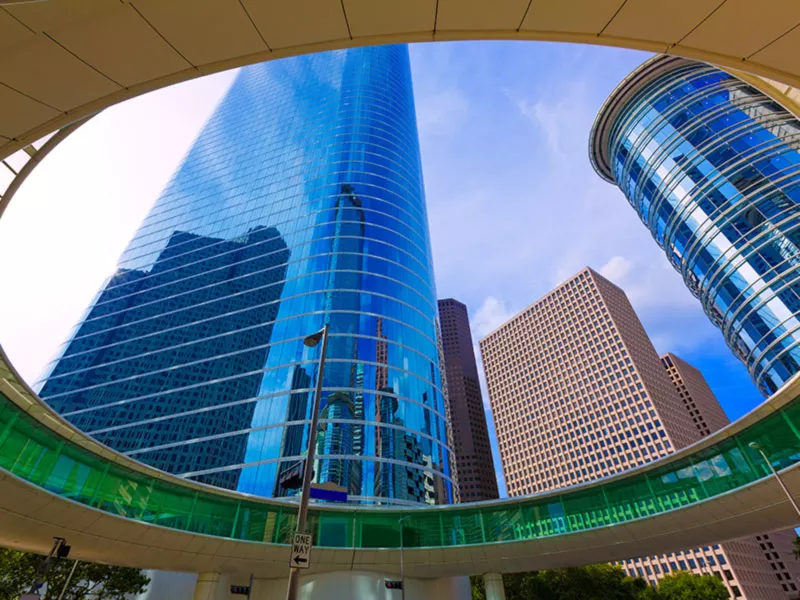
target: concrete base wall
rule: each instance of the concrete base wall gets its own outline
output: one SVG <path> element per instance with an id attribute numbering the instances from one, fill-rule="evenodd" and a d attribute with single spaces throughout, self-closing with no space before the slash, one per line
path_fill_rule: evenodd
<path id="1" fill-rule="evenodd" d="M 400 591 L 386 589 L 384 583 L 385 578 L 398 579 L 397 575 L 385 577 L 371 573 L 340 572 L 317 575 L 302 579 L 298 600 L 340 600 L 344 598 L 356 600 L 399 600 L 401 596 Z M 421 600 L 471 600 L 469 578 L 465 577 L 425 580 L 405 578 L 406 599 Z M 288 579 L 278 580 L 255 580 L 251 600 L 267 600 L 285 597 Z"/>
<path id="2" fill-rule="evenodd" d="M 397 576 L 384 576 L 376 574 L 347 571 L 314 575 L 302 578 L 298 600 L 401 600 L 401 591 L 385 589 L 384 580 L 388 578 L 397 580 Z M 471 594 L 468 576 L 427 580 L 406 578 L 406 599 L 411 600 L 470 600 Z M 186 600 L 244 600 L 245 596 L 232 596 L 229 589 L 230 584 L 247 585 L 249 577 L 243 575 L 229 576 L 225 574 L 204 573 L 198 576 L 196 587 L 193 592 L 185 596 Z M 272 600 L 285 598 L 288 579 L 254 579 L 251 593 L 251 600 Z M 163 598 L 158 590 L 151 588 L 149 598 Z M 184 600 L 182 596 L 171 596 L 169 600 Z"/>
<path id="3" fill-rule="evenodd" d="M 165 600 L 169 599 L 180 600 L 191 600 L 195 589 L 198 578 L 197 573 L 180 573 L 164 571 L 148 570 L 144 572 L 150 579 L 150 583 L 146 591 L 142 594 L 135 597 L 130 600 Z"/>

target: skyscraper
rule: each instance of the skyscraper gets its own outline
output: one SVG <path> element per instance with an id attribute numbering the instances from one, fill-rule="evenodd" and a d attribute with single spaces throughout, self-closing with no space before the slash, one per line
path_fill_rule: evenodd
<path id="1" fill-rule="evenodd" d="M 436 300 L 408 54 L 405 46 L 386 46 L 305 56 L 243 68 L 121 257 L 117 272 L 105 285 L 39 387 L 42 397 L 65 417 L 105 443 L 149 464 L 193 479 L 264 496 L 296 494 L 282 485 L 279 477 L 304 456 L 320 350 L 305 348 L 303 338 L 328 323 L 331 331 L 325 371 L 315 478 L 346 487 L 353 502 L 440 503 L 452 501 L 449 449 L 438 350 Z"/>
<path id="2" fill-rule="evenodd" d="M 653 461 L 702 438 L 707 425 L 717 423 L 724 414 L 699 373 L 684 362 L 667 355 L 663 364 L 623 291 L 591 269 L 584 269 L 484 338 L 480 344 L 509 496 L 517 496 L 589 481 Z M 628 572 L 652 582 L 673 571 L 718 572 L 733 597 L 785 600 L 785 594 L 769 560 L 760 551 L 757 540 L 738 540 L 712 546 L 622 562 Z M 698 428 L 697 412 L 704 413 L 703 428 Z"/>
<path id="3" fill-rule="evenodd" d="M 714 573 L 724 582 L 732 597 L 746 596 L 752 598 L 796 599 L 799 585 L 800 565 L 792 554 L 795 535 L 791 530 L 774 532 L 751 538 L 747 538 L 719 544 L 712 548 L 699 548 L 679 553 L 674 553 L 669 557 L 664 555 L 625 561 L 623 566 L 630 575 L 638 575 L 640 571 L 658 576 L 667 563 L 678 564 L 682 561 L 701 572 Z M 686 410 L 696 425 L 700 438 L 726 426 L 730 421 L 700 371 L 676 355 L 668 353 L 661 356 L 661 361 L 676 389 Z"/>
<path id="4" fill-rule="evenodd" d="M 684 408 L 645 331 L 622 290 L 592 270 L 586 268 L 479 341 L 506 483 L 509 496 L 529 494 L 592 480 L 649 462 L 697 440 L 696 428 Z"/>
<path id="5" fill-rule="evenodd" d="M 599 175 L 620 188 L 715 325 L 720 328 L 730 349 L 743 361 L 761 392 L 768 396 L 800 369 L 800 208 L 800 151 L 800 120 L 770 98 L 734 76 L 709 65 L 681 58 L 659 56 L 644 63 L 626 78 L 609 97 L 595 121 L 591 139 L 591 159 Z"/>
<path id="6" fill-rule="evenodd" d="M 463 303 L 453 299 L 440 299 L 438 302 L 448 400 L 452 427 L 453 444 L 460 501 L 465 502 L 488 500 L 498 498 L 498 490 L 475 356 L 467 308 Z"/>
<path id="7" fill-rule="evenodd" d="M 661 361 L 675 387 L 679 397 L 684 407 L 688 412 L 700 436 L 703 437 L 726 426 L 730 422 L 720 404 L 700 371 L 679 357 L 671 353 L 661 355 Z"/>

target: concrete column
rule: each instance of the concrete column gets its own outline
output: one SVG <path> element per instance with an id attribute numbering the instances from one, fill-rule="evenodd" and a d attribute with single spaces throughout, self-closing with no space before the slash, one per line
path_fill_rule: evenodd
<path id="1" fill-rule="evenodd" d="M 505 600 L 506 596 L 505 597 L 502 575 L 497 573 L 488 573 L 483 575 L 485 590 L 485 594 L 486 600 Z"/>
<path id="2" fill-rule="evenodd" d="M 217 594 L 220 583 L 220 573 L 214 572 L 199 573 L 198 576 L 193 595 L 192 600 L 214 600 L 217 598 Z"/>

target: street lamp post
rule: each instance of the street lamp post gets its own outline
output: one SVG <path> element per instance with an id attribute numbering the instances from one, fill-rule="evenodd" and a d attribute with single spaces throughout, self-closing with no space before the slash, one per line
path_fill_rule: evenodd
<path id="1" fill-rule="evenodd" d="M 400 526 L 400 569 L 401 591 L 401 600 L 405 600 L 405 592 L 404 569 L 404 541 L 403 537 L 404 527 L 404 522 L 409 518 L 409 514 L 397 520 Z"/>
<path id="2" fill-rule="evenodd" d="M 759 453 L 778 482 L 780 486 L 790 502 L 798 516 L 800 519 L 800 508 L 794 498 L 793 498 L 778 472 L 777 472 L 759 444 L 756 442 L 749 442 L 749 447 L 759 452 Z"/>
<path id="3" fill-rule="evenodd" d="M 46 577 L 50 569 L 52 559 L 54 555 L 59 558 L 65 558 L 69 555 L 70 547 L 66 543 L 65 539 L 61 537 L 53 537 L 54 543 L 48 555 L 39 562 L 34 576 L 34 580 L 29 590 L 28 594 L 24 594 L 21 598 L 34 597 L 38 598 L 38 592 L 44 583 Z"/>
<path id="4" fill-rule="evenodd" d="M 312 412 L 311 426 L 309 434 L 306 461 L 303 471 L 303 482 L 296 529 L 297 533 L 305 533 L 313 465 L 316 443 L 323 380 L 323 376 L 327 346 L 329 326 L 327 322 L 321 330 L 306 337 L 303 342 L 306 347 L 314 347 L 322 340 L 316 388 Z M 287 593 L 287 600 L 297 600 L 299 586 L 299 568 L 290 566 L 290 572 Z"/>

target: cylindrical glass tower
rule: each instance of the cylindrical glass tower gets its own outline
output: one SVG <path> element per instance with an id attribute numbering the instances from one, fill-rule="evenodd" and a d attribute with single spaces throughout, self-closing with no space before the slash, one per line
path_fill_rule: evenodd
<path id="1" fill-rule="evenodd" d="M 590 153 L 594 168 L 603 178 L 619 186 L 709 316 L 722 331 L 728 345 L 745 364 L 760 391 L 768 396 L 797 372 L 800 365 L 800 187 L 800 123 L 791 113 L 762 93 L 732 75 L 708 65 L 680 58 L 661 56 L 644 63 L 617 87 L 600 111 L 591 134 Z"/>
<path id="2" fill-rule="evenodd" d="M 354 502 L 450 503 L 452 493 L 436 324 L 437 309 L 408 54 L 405 46 L 390 46 L 305 56 L 243 68 L 122 256 L 117 271 L 105 285 L 39 387 L 42 397 L 65 417 L 101 441 L 153 466 L 207 483 L 265 496 L 294 495 L 284 477 L 305 454 L 320 348 L 305 348 L 303 338 L 329 323 L 330 331 L 314 480 L 343 487 Z"/>

